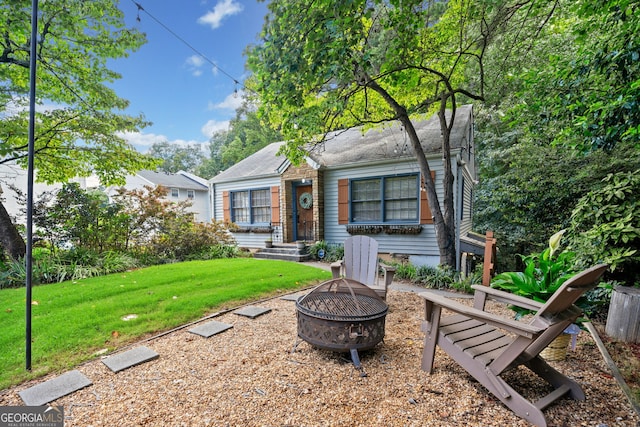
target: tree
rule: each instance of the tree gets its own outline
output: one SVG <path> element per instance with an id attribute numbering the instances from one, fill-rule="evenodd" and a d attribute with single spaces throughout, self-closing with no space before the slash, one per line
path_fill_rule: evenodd
<path id="1" fill-rule="evenodd" d="M 524 46 L 508 55 L 509 62 L 492 53 L 494 48 L 506 52 L 505 46 L 516 46 L 507 39 L 509 34 L 495 40 L 488 50 L 484 69 L 489 90 L 485 92 L 489 107 L 477 115 L 476 143 L 481 177 L 476 192 L 474 223 L 479 230 L 490 229 L 495 231 L 501 246 L 500 268 L 515 269 L 511 263 L 515 255 L 536 252 L 550 233 L 569 226 L 572 211 L 580 199 L 591 190 L 598 191 L 603 185 L 602 179 L 611 173 L 635 171 L 640 161 L 636 131 L 640 121 L 637 113 L 639 67 L 634 58 L 638 51 L 637 29 L 640 22 L 637 2 L 616 1 L 598 2 L 576 2 L 561 0 L 557 5 L 546 26 L 540 29 L 535 45 L 524 39 Z"/>
<path id="2" fill-rule="evenodd" d="M 75 176 L 87 176 L 95 172 L 105 184 L 121 181 L 126 173 L 145 168 L 153 168 L 156 162 L 139 153 L 121 137 L 122 133 L 137 131 L 148 124 L 142 116 L 132 117 L 122 113 L 129 103 L 118 96 L 108 85 L 120 76 L 107 67 L 107 60 L 124 57 L 144 44 L 144 36 L 136 30 L 125 28 L 122 13 L 111 0 L 77 1 L 49 0 L 40 4 L 38 34 L 37 98 L 38 104 L 34 162 L 38 179 L 47 183 L 64 182 Z M 30 29 L 31 2 L 24 0 L 14 0 L 0 7 L 0 79 L 3 89 L 0 93 L 0 164 L 14 163 L 26 168 L 27 160 L 27 147 L 29 75 Z M 0 245 L 15 259 L 24 255 L 24 242 L 3 207 L 0 207 Z"/>
<path id="3" fill-rule="evenodd" d="M 398 119 L 406 130 L 423 176 L 431 176 L 429 166 L 412 123 L 412 118 L 437 112 L 443 137 L 442 150 L 444 162 L 443 199 L 438 201 L 435 183 L 426 178 L 425 189 L 433 217 L 442 265 L 456 266 L 455 227 L 453 197 L 453 180 L 449 140 L 454 118 L 446 114 L 447 107 L 455 113 L 457 102 L 483 99 L 484 80 L 483 71 L 484 53 L 491 40 L 515 18 L 522 19 L 518 12 L 525 7 L 528 17 L 546 16 L 554 3 L 539 1 L 409 1 L 302 2 L 290 0 L 276 0 L 269 3 L 270 13 L 266 19 L 262 34 L 262 43 L 250 48 L 248 63 L 254 74 L 249 86 L 259 94 L 261 115 L 279 126 L 289 143 L 282 150 L 292 161 L 299 162 L 308 143 L 319 143 L 327 131 L 359 125 L 371 125 Z M 471 80 L 464 77 L 473 70 L 480 78 Z"/>
<path id="4" fill-rule="evenodd" d="M 536 139 L 542 134 L 556 144 L 563 144 L 584 152 L 601 148 L 609 151 L 619 143 L 640 148 L 640 39 L 636 36 L 640 31 L 640 4 L 636 1 L 620 0 L 592 1 L 580 2 L 562 1 L 564 15 L 553 23 L 556 34 L 548 34 L 547 38 L 561 36 L 562 49 L 549 52 L 537 62 L 514 72 L 523 85 L 521 91 L 511 111 L 510 118 L 529 130 L 531 138 Z M 540 132 L 542 126 L 548 132 Z"/>
<path id="5" fill-rule="evenodd" d="M 170 173 L 175 173 L 180 171 L 193 172 L 201 165 L 204 160 L 204 155 L 199 144 L 193 144 L 185 146 L 181 146 L 164 141 L 159 143 L 154 143 L 150 148 L 147 154 L 152 157 L 163 161 L 157 169 Z"/>
<path id="6" fill-rule="evenodd" d="M 228 130 L 216 132 L 210 140 L 210 159 L 203 162 L 196 172 L 199 176 L 210 178 L 268 145 L 268 144 L 282 140 L 282 136 L 279 131 L 268 126 L 259 117 L 251 99 L 245 98 L 242 104 L 236 111 L 236 115 L 230 122 Z"/>
<path id="7" fill-rule="evenodd" d="M 632 172 L 640 162 L 640 152 L 620 146 L 607 152 L 600 150 L 587 154 L 580 153 L 568 146 L 535 143 L 523 136 L 521 131 L 511 129 L 499 121 L 499 116 L 493 113 L 490 119 L 483 111 L 477 118 L 478 129 L 475 140 L 478 151 L 479 166 L 482 171 L 479 184 L 474 193 L 474 225 L 477 230 L 493 230 L 500 244 L 500 253 L 497 269 L 514 271 L 523 266 L 513 264 L 519 261 L 518 255 L 525 255 L 539 251 L 545 245 L 550 234 L 570 226 L 571 213 L 580 199 L 591 190 L 602 186 L 602 179 L 609 174 L 618 171 Z"/>

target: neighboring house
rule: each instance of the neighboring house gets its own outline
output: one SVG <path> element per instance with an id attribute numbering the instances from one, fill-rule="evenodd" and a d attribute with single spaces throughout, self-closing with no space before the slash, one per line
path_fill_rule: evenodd
<path id="1" fill-rule="evenodd" d="M 210 222 L 212 217 L 211 215 L 208 182 L 202 178 L 184 171 L 180 171 L 176 173 L 158 172 L 147 170 L 142 170 L 133 175 L 127 175 L 125 186 L 111 187 L 106 191 L 111 197 L 119 187 L 123 187 L 128 190 L 138 189 L 142 189 L 146 186 L 154 187 L 161 186 L 167 188 L 168 192 L 165 199 L 174 202 L 189 201 L 192 205 L 188 210 L 194 213 L 195 220 L 199 222 Z"/>
<path id="2" fill-rule="evenodd" d="M 136 189 L 142 189 L 146 186 L 154 187 L 161 185 L 169 190 L 166 199 L 175 202 L 189 200 L 192 204 L 189 211 L 194 213 L 195 220 L 201 222 L 211 222 L 211 217 L 208 181 L 204 179 L 184 171 L 173 174 L 144 170 L 132 175 L 127 176 L 124 187 L 129 190 Z M 27 171 L 12 163 L 0 165 L 0 200 L 10 216 L 17 224 L 26 224 L 26 216 L 23 212 L 25 208 L 18 201 L 18 197 L 11 187 L 15 187 L 26 196 L 27 192 Z M 56 192 L 62 188 L 63 184 L 57 183 L 51 185 L 35 182 L 33 190 L 35 202 L 44 192 Z M 97 189 L 102 188 L 97 177 L 93 176 L 86 178 L 75 178 L 70 182 L 77 182 L 82 189 Z M 118 187 L 114 186 L 105 189 L 106 194 L 112 196 Z"/>
<path id="3" fill-rule="evenodd" d="M 356 128 L 332 133 L 321 146 L 308 153 L 305 164 L 296 167 L 284 157 L 276 154 L 284 142 L 273 143 L 226 170 L 210 180 L 213 219 L 234 223 L 234 236 L 240 246 L 251 248 L 263 247 L 266 238 L 271 237 L 277 242 L 310 241 L 322 240 L 339 244 L 352 234 L 366 234 L 377 239 L 382 253 L 408 256 L 412 263 L 419 265 L 438 265 L 439 255 L 432 218 L 425 193 L 421 188 L 422 177 L 406 133 L 398 124 L 366 131 Z M 476 178 L 473 133 L 473 112 L 470 104 L 458 108 L 451 136 L 451 155 L 454 178 L 455 216 L 457 224 L 457 248 L 471 230 L 471 210 L 472 193 Z M 441 135 L 438 118 L 434 116 L 428 120 L 414 123 L 435 180 L 438 195 L 442 201 L 443 160 L 441 153 Z M 458 248 L 458 263 L 463 254 Z M 480 254 L 483 243 L 477 243 Z M 472 243 L 465 246 L 471 250 Z"/>
<path id="4" fill-rule="evenodd" d="M 18 197 L 11 187 L 14 187 L 21 191 L 26 198 L 27 194 L 27 170 L 11 162 L 0 165 L 0 199 L 8 213 L 18 224 L 26 224 L 26 216 L 22 211 L 26 208 L 18 202 Z M 33 193 L 34 201 L 37 201 L 42 194 L 46 192 L 55 192 L 61 189 L 63 185 L 59 183 L 53 184 L 46 184 L 37 182 L 37 170 L 34 174 L 34 180 Z M 77 182 L 82 189 L 99 188 L 99 181 L 94 177 L 88 178 L 75 178 L 70 182 Z"/>

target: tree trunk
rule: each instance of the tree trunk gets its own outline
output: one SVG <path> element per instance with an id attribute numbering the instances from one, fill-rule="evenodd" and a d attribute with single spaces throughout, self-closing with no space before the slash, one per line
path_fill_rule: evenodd
<path id="1" fill-rule="evenodd" d="M 455 98 L 451 97 L 452 107 L 451 117 L 448 124 L 446 118 L 446 102 L 448 97 L 442 94 L 440 109 L 438 113 L 443 140 L 442 147 L 444 173 L 443 182 L 443 188 L 444 194 L 443 203 L 444 207 L 443 216 L 444 225 L 443 225 L 442 235 L 438 235 L 438 243 L 441 257 L 440 264 L 450 266 L 455 269 L 456 265 L 456 230 L 454 200 L 454 178 L 452 168 L 450 137 L 455 118 L 456 108 Z"/>
<path id="2" fill-rule="evenodd" d="M 426 195 L 433 216 L 435 232 L 440 254 L 440 264 L 456 268 L 456 257 L 455 222 L 453 192 L 453 178 L 450 156 L 450 133 L 453 123 L 455 111 L 455 100 L 451 95 L 443 94 L 441 98 L 441 107 L 439 113 L 441 130 L 443 135 L 443 143 L 442 150 L 443 154 L 444 170 L 443 184 L 444 188 L 444 212 L 437 197 L 435 185 L 432 179 L 427 179 L 431 174 L 430 168 L 417 133 L 405 108 L 401 105 L 375 81 L 365 75 L 360 80 L 365 81 L 367 86 L 379 93 L 395 112 L 399 121 L 403 124 L 414 149 L 419 167 L 424 179 Z M 454 107 L 451 119 L 447 124 L 445 115 L 446 109 L 446 101 L 450 96 Z"/>
<path id="3" fill-rule="evenodd" d="M 26 250 L 26 246 L 24 241 L 10 217 L 3 204 L 0 201 L 0 244 L 6 253 L 12 258 L 16 260 L 25 256 Z"/>

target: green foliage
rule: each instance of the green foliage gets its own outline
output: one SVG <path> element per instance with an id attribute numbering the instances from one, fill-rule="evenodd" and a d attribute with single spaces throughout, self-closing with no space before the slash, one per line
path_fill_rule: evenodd
<path id="1" fill-rule="evenodd" d="M 416 266 L 410 263 L 392 263 L 396 270 L 393 280 L 406 280 L 418 286 L 429 288 L 445 290 L 452 290 L 467 293 L 472 293 L 471 285 L 480 283 L 482 278 L 482 272 L 475 272 L 464 278 L 460 273 L 450 268 L 441 266 L 437 267 L 431 266 Z"/>
<path id="2" fill-rule="evenodd" d="M 546 302 L 567 280 L 575 275 L 578 271 L 575 266 L 576 252 L 564 251 L 556 254 L 564 230 L 551 237 L 548 248 L 537 254 L 522 256 L 522 260 L 525 267 L 523 272 L 504 272 L 494 276 L 491 282 L 491 286 L 539 302 Z M 519 315 L 526 314 L 529 310 L 513 306 L 514 311 Z"/>
<path id="3" fill-rule="evenodd" d="M 540 243 L 546 239 L 548 230 L 568 228 L 572 212 L 578 200 L 590 191 L 604 186 L 602 179 L 612 172 L 634 171 L 640 163 L 640 151 L 621 144 L 607 152 L 601 150 L 584 154 L 567 147 L 533 143 L 521 132 L 510 128 L 502 123 L 499 110 L 483 110 L 478 112 L 476 119 L 478 130 L 476 134 L 477 157 L 481 175 L 479 184 L 474 188 L 474 229 L 480 231 L 493 230 L 497 238 L 500 251 L 497 261 L 497 271 L 513 271 L 521 269 L 518 254 L 534 253 L 540 250 Z"/>
<path id="4" fill-rule="evenodd" d="M 581 265 L 586 266 L 601 262 L 609 264 L 613 272 L 612 277 L 630 286 L 640 282 L 640 214 L 640 169 L 633 172 L 625 172 L 610 174 L 602 180 L 603 186 L 588 193 L 579 200 L 571 216 L 570 243 L 572 249 L 578 252 Z"/>
<path id="5" fill-rule="evenodd" d="M 184 147 L 164 141 L 163 142 L 155 143 L 149 148 L 147 155 L 153 158 L 163 161 L 158 167 L 159 170 L 171 173 L 176 173 L 180 171 L 195 172 L 196 168 L 205 160 L 199 144 L 188 145 Z"/>
<path id="6" fill-rule="evenodd" d="M 37 285 L 44 284 L 58 283 L 68 280 L 77 280 L 130 270 L 139 266 L 139 262 L 131 255 L 109 251 L 99 254 L 89 250 L 75 248 L 70 250 L 62 250 L 47 253 L 41 252 L 33 257 L 32 272 L 32 282 Z M 0 267 L 0 288 L 15 288 L 25 286 L 26 280 L 25 260 L 13 260 Z"/>
<path id="7" fill-rule="evenodd" d="M 395 279 L 400 280 L 407 280 L 413 282 L 417 281 L 417 267 L 410 263 L 392 263 L 396 269 L 394 276 Z"/>
<path id="8" fill-rule="evenodd" d="M 134 132 L 148 124 L 142 117 L 132 117 L 121 113 L 128 107 L 128 102 L 118 97 L 110 84 L 120 76 L 107 67 L 109 60 L 125 57 L 145 43 L 145 36 L 135 29 L 125 27 L 124 18 L 116 2 L 109 0 L 96 0 L 89 2 L 71 2 L 60 0 L 54 0 L 41 3 L 39 10 L 39 38 L 37 75 L 38 81 L 38 102 L 56 108 L 37 108 L 37 125 L 35 143 L 35 166 L 38 171 L 38 179 L 47 182 L 66 182 L 69 178 L 96 173 L 106 184 L 122 178 L 125 173 L 156 164 L 128 144 L 121 135 L 125 132 Z M 28 107 L 29 79 L 29 64 L 30 6 L 28 2 L 12 1 L 0 8 L 0 32 L 5 35 L 0 42 L 0 81 L 4 89 L 0 97 L 0 157 L 5 161 L 14 159 L 22 166 L 26 166 Z"/>
<path id="9" fill-rule="evenodd" d="M 282 136 L 278 130 L 271 127 L 260 118 L 251 103 L 251 99 L 245 99 L 241 107 L 236 110 L 236 116 L 230 121 L 228 130 L 215 132 L 210 140 L 210 158 L 204 161 L 197 169 L 197 174 L 205 178 L 211 178 L 271 143 L 284 140 Z"/>
<path id="10" fill-rule="evenodd" d="M 195 223 L 191 221 L 179 222 L 177 221 L 170 224 L 164 233 L 153 238 L 147 248 L 153 255 L 169 260 L 187 260 L 207 258 L 217 253 L 226 256 L 235 252 L 233 249 L 224 250 L 222 247 L 231 247 L 235 248 L 236 245 L 233 236 L 227 230 L 223 222 L 217 221 L 209 224 L 199 223 Z"/>
<path id="11" fill-rule="evenodd" d="M 416 281 L 428 288 L 439 289 L 452 289 L 454 284 L 460 281 L 460 274 L 449 267 L 441 266 L 437 267 L 427 266 L 419 266 L 416 271 Z"/>
<path id="12" fill-rule="evenodd" d="M 638 3 L 625 0 L 580 2 L 562 1 L 550 21 L 539 48 L 533 50 L 539 54 L 530 62 L 523 64 L 516 62 L 508 75 L 522 83 L 515 102 L 511 102 L 511 119 L 527 132 L 532 139 L 544 143 L 551 142 L 584 151 L 602 148 L 609 150 L 619 144 L 638 147 L 640 119 L 640 42 L 637 35 L 640 30 L 640 7 Z"/>
<path id="13" fill-rule="evenodd" d="M 575 304 L 583 310 L 584 316 L 592 320 L 596 320 L 603 324 L 606 322 L 612 292 L 614 288 L 620 284 L 620 283 L 613 281 L 599 283 L 597 287 L 586 292 Z"/>
<path id="14" fill-rule="evenodd" d="M 39 25 L 37 55 L 37 98 L 34 166 L 38 172 L 37 179 L 45 183 L 64 182 L 79 176 L 97 175 L 105 185 L 123 181 L 127 173 L 155 166 L 156 162 L 135 150 L 124 138 L 125 133 L 136 132 L 149 124 L 142 116 L 130 116 L 123 113 L 129 102 L 117 96 L 111 85 L 120 76 L 107 67 L 111 60 L 125 57 L 145 43 L 145 36 L 135 29 L 126 28 L 123 15 L 116 2 L 109 0 L 78 1 L 50 0 L 40 4 L 38 18 Z M 31 6 L 27 1 L 8 1 L 0 9 L 0 33 L 4 35 L 0 40 L 0 114 L 0 158 L 2 163 L 14 162 L 23 168 L 27 168 L 28 152 L 30 60 Z M 0 220 L 5 231 L 0 238 L 0 244 L 14 260 L 24 255 L 24 245 L 15 242 L 21 238 L 7 215 L 1 215 Z M 6 233 L 11 234 L 11 240 L 6 239 Z"/>
<path id="15" fill-rule="evenodd" d="M 333 262 L 341 260 L 344 258 L 344 249 L 343 245 L 339 244 L 330 244 L 325 241 L 318 241 L 312 245 L 308 246 L 308 252 L 313 259 L 322 261 L 327 262 Z M 324 250 L 324 256 L 322 259 L 318 256 L 320 250 Z"/>

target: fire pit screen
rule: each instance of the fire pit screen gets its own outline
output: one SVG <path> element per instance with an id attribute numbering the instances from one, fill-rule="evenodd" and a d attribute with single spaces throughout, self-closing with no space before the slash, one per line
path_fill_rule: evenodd
<path id="1" fill-rule="evenodd" d="M 354 365 L 361 370 L 358 350 L 366 350 L 375 347 L 384 337 L 385 319 L 388 309 L 387 304 L 370 288 L 354 280 L 340 278 L 325 282 L 306 295 L 298 299 L 296 303 L 298 336 L 312 345 L 322 349 L 341 352 L 350 352 Z"/>

